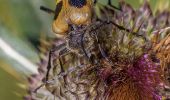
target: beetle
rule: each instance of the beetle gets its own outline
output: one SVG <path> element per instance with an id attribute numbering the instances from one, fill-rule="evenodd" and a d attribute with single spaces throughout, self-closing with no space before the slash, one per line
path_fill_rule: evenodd
<path id="1" fill-rule="evenodd" d="M 61 36 L 66 34 L 70 27 L 69 26 L 73 25 L 80 26 L 84 25 L 85 26 L 91 24 L 92 10 L 93 12 L 92 8 L 97 2 L 97 0 L 66 0 L 56 0 L 56 6 L 55 11 L 52 10 L 41 6 L 40 9 L 45 11 L 49 13 L 54 13 L 54 20 L 52 24 L 52 28 L 53 32 L 57 34 L 57 36 Z M 120 9 L 116 7 L 111 4 L 111 0 L 108 0 L 108 5 L 109 5 L 114 8 L 118 10 L 120 10 Z"/>
<path id="2" fill-rule="evenodd" d="M 58 0 L 55 2 L 57 2 L 55 11 L 49 9 L 42 6 L 41 7 L 40 9 L 50 13 L 54 13 L 55 17 L 54 15 L 54 20 L 52 25 L 52 29 L 54 33 L 61 35 L 65 35 L 68 30 L 69 30 L 69 26 L 72 25 L 78 25 L 76 26 L 83 25 L 89 25 L 91 22 L 91 16 L 92 12 L 91 14 L 92 5 L 92 3 L 93 5 L 92 0 Z"/>

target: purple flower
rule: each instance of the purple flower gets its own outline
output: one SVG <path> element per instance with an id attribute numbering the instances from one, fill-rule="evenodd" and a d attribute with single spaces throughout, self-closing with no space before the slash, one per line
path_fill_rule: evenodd
<path id="1" fill-rule="evenodd" d="M 161 76 L 161 72 L 160 72 L 161 70 L 160 65 L 156 65 L 156 64 L 152 62 L 148 55 L 149 54 L 145 54 L 138 59 L 137 60 L 129 70 L 128 68 L 128 72 L 130 76 L 133 80 L 139 91 L 142 96 L 149 97 L 153 97 L 154 99 L 155 100 L 161 100 L 161 96 L 159 95 L 157 90 L 155 90 L 159 88 L 161 83 L 162 83 Z"/>

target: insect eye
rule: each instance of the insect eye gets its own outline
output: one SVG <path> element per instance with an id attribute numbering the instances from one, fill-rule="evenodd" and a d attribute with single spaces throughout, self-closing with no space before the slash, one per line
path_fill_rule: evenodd
<path id="1" fill-rule="evenodd" d="M 84 6 L 85 4 L 86 6 L 87 1 L 85 0 L 69 0 L 69 4 L 72 6 L 74 6 L 78 8 L 80 8 Z"/>
<path id="2" fill-rule="evenodd" d="M 63 4 L 63 2 L 61 0 L 56 6 L 54 19 L 55 20 L 58 16 L 62 8 Z"/>

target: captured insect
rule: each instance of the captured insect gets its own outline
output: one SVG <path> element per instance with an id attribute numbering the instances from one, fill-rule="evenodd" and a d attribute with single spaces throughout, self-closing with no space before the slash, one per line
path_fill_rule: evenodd
<path id="1" fill-rule="evenodd" d="M 50 13 L 54 13 L 55 17 L 54 15 L 54 20 L 52 26 L 52 30 L 57 34 L 63 35 L 69 30 L 69 26 L 74 24 L 75 25 L 89 25 L 91 22 L 91 16 L 92 12 L 91 14 L 92 4 L 93 6 L 92 0 L 58 0 L 56 1 L 57 3 L 55 11 L 53 11 L 47 8 L 43 7 L 40 8 L 45 11 Z"/>
<path id="2" fill-rule="evenodd" d="M 56 6 L 55 11 L 52 10 L 42 6 L 41 7 L 40 9 L 45 11 L 49 13 L 53 13 L 54 15 L 54 20 L 52 26 L 52 28 L 53 32 L 54 32 L 59 35 L 59 34 L 62 35 L 67 34 L 65 33 L 69 30 L 69 26 L 75 25 L 80 26 L 84 25 L 86 26 L 90 24 L 91 24 L 92 11 L 93 11 L 92 9 L 95 3 L 96 5 L 97 1 L 97 0 L 66 0 L 57 0 L 56 2 Z M 114 8 L 120 10 L 120 9 L 116 7 L 111 4 L 111 0 L 108 0 L 108 5 L 109 5 Z"/>

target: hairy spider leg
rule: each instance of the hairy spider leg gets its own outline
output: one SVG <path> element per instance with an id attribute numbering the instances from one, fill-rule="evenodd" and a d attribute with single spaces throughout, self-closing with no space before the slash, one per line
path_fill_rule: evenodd
<path id="1" fill-rule="evenodd" d="M 120 7 L 119 8 L 113 5 L 112 6 L 111 0 L 108 0 L 107 4 L 111 7 L 112 7 L 117 10 L 120 11 L 122 11 Z M 97 4 L 98 0 L 94 0 L 94 4 Z"/>

